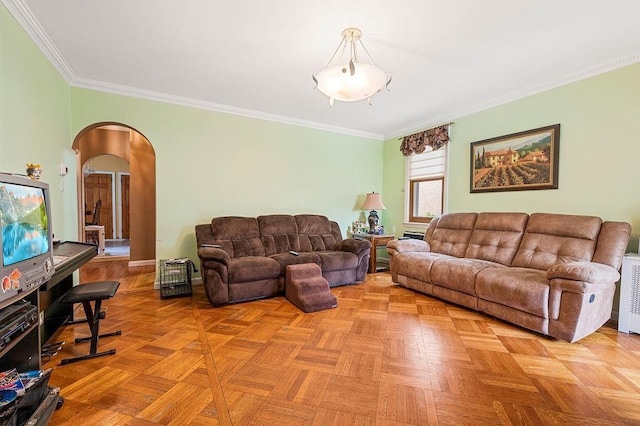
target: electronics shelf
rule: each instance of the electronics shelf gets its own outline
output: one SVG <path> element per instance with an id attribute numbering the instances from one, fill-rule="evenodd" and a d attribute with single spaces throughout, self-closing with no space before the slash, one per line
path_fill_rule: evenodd
<path id="1" fill-rule="evenodd" d="M 15 368 L 22 372 L 36 369 L 40 369 L 40 360 L 39 331 L 38 322 L 27 327 L 24 331 L 13 336 L 5 348 L 0 351 L 0 371 L 4 371 Z M 25 292 L 20 293 L 16 296 L 6 300 L 0 303 L 0 310 L 8 309 L 24 300 L 34 306 L 38 306 L 38 288 L 33 288 Z"/>
<path id="2" fill-rule="evenodd" d="M 55 245 L 52 252 L 63 260 L 55 265 L 55 271 L 49 280 L 38 287 L 35 286 L 20 292 L 0 302 L 0 330 L 9 330 L 17 324 L 22 331 L 18 333 L 4 333 L 8 340 L 0 351 L 0 372 L 15 369 L 20 373 L 35 370 L 41 370 L 41 348 L 44 343 L 57 337 L 62 325 L 73 316 L 73 306 L 60 304 L 59 300 L 73 285 L 73 272 L 98 254 L 96 245 L 73 242 L 64 242 Z M 59 389 L 49 389 L 39 405 L 34 407 L 34 413 L 27 423 L 35 419 L 33 424 L 45 424 L 57 405 Z M 33 310 L 19 309 L 30 305 L 35 307 L 35 319 Z M 23 321 L 20 316 L 29 313 Z"/>

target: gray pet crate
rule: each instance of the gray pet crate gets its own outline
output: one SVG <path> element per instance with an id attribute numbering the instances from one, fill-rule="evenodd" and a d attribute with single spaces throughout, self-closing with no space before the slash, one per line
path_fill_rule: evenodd
<path id="1" fill-rule="evenodd" d="M 166 259 L 160 260 L 160 290 L 162 299 L 175 297 L 188 296 L 192 296 L 192 279 L 191 277 L 192 271 L 196 271 L 195 266 L 191 260 L 186 257 L 181 259 Z"/>

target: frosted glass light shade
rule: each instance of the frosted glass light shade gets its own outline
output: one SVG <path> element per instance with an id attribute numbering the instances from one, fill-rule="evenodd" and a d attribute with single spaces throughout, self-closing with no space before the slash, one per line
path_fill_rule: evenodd
<path id="1" fill-rule="evenodd" d="M 351 75 L 348 64 L 341 64 L 328 67 L 318 72 L 315 76 L 318 82 L 317 88 L 327 96 L 336 100 L 349 102 L 363 100 L 369 98 L 384 88 L 389 78 L 384 71 L 368 63 L 355 63 L 355 73 Z"/>
<path id="2" fill-rule="evenodd" d="M 362 32 L 357 28 L 347 28 L 342 33 L 342 40 L 325 68 L 313 74 L 313 79 L 318 90 L 328 96 L 330 105 L 336 100 L 349 102 L 358 101 L 367 99 L 370 103 L 371 97 L 387 86 L 391 80 L 391 76 L 374 65 L 373 61 L 361 40 Z M 358 45 L 362 50 L 370 62 L 360 62 L 358 58 Z M 343 54 L 348 52 L 348 56 L 343 59 Z M 336 57 L 340 50 L 341 54 Z"/>

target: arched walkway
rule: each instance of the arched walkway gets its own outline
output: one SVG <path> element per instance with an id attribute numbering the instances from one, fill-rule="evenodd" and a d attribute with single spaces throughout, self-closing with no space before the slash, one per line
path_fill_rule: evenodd
<path id="1" fill-rule="evenodd" d="M 155 152 L 151 143 L 147 138 L 135 129 L 123 123 L 109 122 L 100 122 L 86 127 L 75 137 L 72 147 L 75 151 L 77 156 L 78 210 L 79 235 L 84 236 L 83 226 L 85 218 L 85 210 L 83 168 L 87 161 L 97 156 L 108 154 L 116 156 L 128 162 L 130 167 L 130 266 L 138 266 L 148 264 L 155 264 L 156 238 L 156 185 Z"/>

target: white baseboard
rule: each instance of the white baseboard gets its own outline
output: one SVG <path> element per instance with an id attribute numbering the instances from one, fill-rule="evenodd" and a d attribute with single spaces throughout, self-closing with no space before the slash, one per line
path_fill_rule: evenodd
<path id="1" fill-rule="evenodd" d="M 156 261 L 155 259 L 151 259 L 149 260 L 129 261 L 128 264 L 129 267 L 150 266 L 154 266 L 156 265 Z"/>

